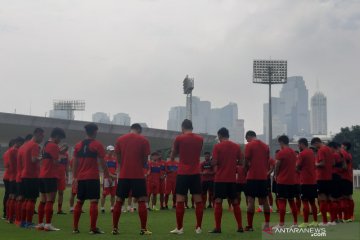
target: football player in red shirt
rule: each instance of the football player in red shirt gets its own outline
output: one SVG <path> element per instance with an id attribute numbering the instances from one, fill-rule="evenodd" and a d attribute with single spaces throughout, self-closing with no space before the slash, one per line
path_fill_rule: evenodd
<path id="1" fill-rule="evenodd" d="M 299 215 L 300 215 L 301 207 L 301 198 L 300 179 L 300 174 L 297 170 L 295 173 L 295 182 L 296 180 L 294 192 L 295 198 L 295 203 L 297 208 L 298 214 Z M 298 163 L 298 161 L 299 151 L 295 150 L 296 158 Z"/>
<path id="2" fill-rule="evenodd" d="M 266 230 L 269 226 L 270 216 L 270 211 L 269 204 L 267 199 L 268 193 L 267 181 L 268 175 L 268 166 L 270 154 L 269 147 L 264 143 L 256 138 L 256 133 L 253 131 L 248 131 L 246 134 L 246 139 L 248 143 L 245 147 L 245 165 L 244 167 L 247 174 L 246 193 L 248 201 L 247 217 L 248 225 L 245 229 L 245 231 L 253 231 L 253 219 L 255 208 L 255 198 L 257 197 L 262 204 L 263 202 L 264 208 L 265 223 L 264 227 Z"/>
<path id="3" fill-rule="evenodd" d="M 225 128 L 221 128 L 217 133 L 220 143 L 216 144 L 213 149 L 213 157 L 212 164 L 216 167 L 216 171 L 214 181 L 214 190 L 215 206 L 214 210 L 215 222 L 215 228 L 209 233 L 221 233 L 222 204 L 223 199 L 230 199 L 231 204 L 233 208 L 234 215 L 237 222 L 237 232 L 243 232 L 240 204 L 239 199 L 237 199 L 236 188 L 236 169 L 238 161 L 242 161 L 242 155 L 240 146 L 229 140 L 229 131 Z"/>
<path id="4" fill-rule="evenodd" d="M 275 174 L 277 185 L 277 192 L 279 208 L 280 222 L 275 228 L 280 228 L 284 227 L 285 216 L 286 210 L 286 204 L 288 200 L 290 206 L 293 217 L 293 226 L 296 227 L 297 225 L 297 208 L 294 199 L 296 191 L 295 187 L 296 181 L 295 177 L 296 167 L 296 163 L 297 159 L 295 151 L 289 147 L 289 138 L 284 135 L 278 138 L 278 142 L 281 148 L 281 149 L 276 155 Z"/>
<path id="5" fill-rule="evenodd" d="M 315 170 L 315 156 L 313 150 L 308 148 L 308 141 L 305 137 L 298 140 L 298 145 L 300 152 L 298 156 L 298 161 L 296 165 L 297 172 L 300 174 L 300 185 L 301 197 L 303 205 L 303 211 L 304 223 L 300 224 L 299 227 L 318 227 L 317 218 L 317 214 L 318 210 L 314 200 L 317 198 L 317 190 Z M 310 203 L 313 218 L 313 222 L 309 224 L 308 218 L 310 213 L 309 205 Z"/>
<path id="6" fill-rule="evenodd" d="M 107 153 L 104 159 L 106 162 L 110 177 L 108 178 L 103 177 L 103 190 L 101 200 L 101 212 L 105 214 L 105 209 L 104 207 L 107 194 L 108 195 L 110 195 L 111 211 L 112 213 L 114 205 L 116 193 L 117 181 L 117 161 L 114 146 L 110 145 L 106 148 L 107 152 Z"/>
<path id="7" fill-rule="evenodd" d="M 146 204 L 147 200 L 146 183 L 143 170 L 144 166 L 147 161 L 150 154 L 150 146 L 149 142 L 145 137 L 141 135 L 142 129 L 140 124 L 134 123 L 130 128 L 130 133 L 124 135 L 118 138 L 116 142 L 115 149 L 120 166 L 120 170 L 116 195 L 117 197 L 113 212 L 113 229 L 112 234 L 118 234 L 118 224 L 121 212 L 122 205 L 125 199 L 129 197 L 129 193 L 131 192 L 132 196 L 137 199 L 138 205 L 138 210 L 141 226 L 140 235 L 148 235 L 152 234 L 147 228 L 147 209 Z"/>
<path id="8" fill-rule="evenodd" d="M 40 161 L 42 160 L 41 147 L 38 145 L 44 140 L 44 130 L 40 128 L 36 128 L 34 131 L 32 140 L 31 140 L 24 145 L 23 156 L 23 169 L 21 174 L 23 187 L 24 187 L 24 197 L 26 205 L 26 223 L 22 226 L 28 228 L 32 228 L 36 226 L 32 223 L 35 207 L 35 202 L 39 195 L 39 183 Z"/>
<path id="9" fill-rule="evenodd" d="M 7 216 L 9 212 L 9 206 L 8 202 L 9 196 L 9 152 L 12 147 L 13 147 L 14 143 L 14 139 L 13 139 L 9 141 L 8 148 L 3 155 L 3 164 L 5 169 L 3 177 L 4 187 L 5 187 L 5 191 L 3 199 L 3 219 L 7 219 Z"/>
<path id="10" fill-rule="evenodd" d="M 205 152 L 204 154 L 205 160 L 200 165 L 201 172 L 202 190 L 203 205 L 206 206 L 207 198 L 207 193 L 209 196 L 209 203 L 208 208 L 212 208 L 213 197 L 214 179 L 215 171 L 214 173 L 214 168 L 211 162 L 211 156 L 210 152 Z"/>
<path id="11" fill-rule="evenodd" d="M 35 227 L 39 230 L 52 231 L 56 231 L 61 230 L 54 227 L 51 222 L 53 214 L 53 206 L 55 199 L 57 190 L 58 174 L 58 166 L 60 159 L 60 149 L 58 145 L 66 136 L 64 130 L 60 128 L 54 128 L 51 133 L 49 140 L 44 144 L 42 151 L 42 158 L 39 177 L 39 182 L 40 202 L 38 206 L 38 225 Z M 45 225 L 43 221 L 45 215 Z"/>
<path id="12" fill-rule="evenodd" d="M 237 162 L 236 173 L 237 173 L 236 175 L 237 191 L 236 189 L 237 195 L 238 200 L 239 198 L 239 202 L 241 202 L 241 192 L 244 192 L 245 195 L 246 184 L 246 174 L 244 168 L 243 161 L 239 161 Z M 246 194 L 245 196 L 245 199 L 247 202 L 246 197 L 247 199 Z"/>
<path id="13" fill-rule="evenodd" d="M 100 198 L 100 190 L 99 167 L 98 160 L 104 172 L 104 177 L 109 177 L 109 173 L 104 159 L 105 155 L 105 151 L 104 147 L 96 138 L 98 130 L 98 126 L 94 123 L 90 123 L 84 126 L 87 138 L 76 144 L 74 151 L 74 157 L 73 168 L 74 178 L 77 183 L 77 198 L 78 200 L 74 210 L 73 223 L 73 233 L 79 233 L 78 223 L 82 212 L 82 207 L 85 200 L 90 200 L 90 234 L 103 234 L 104 232 L 99 229 L 96 224 L 98 216 L 98 202 Z"/>
<path id="14" fill-rule="evenodd" d="M 159 185 L 160 183 L 159 189 L 160 210 L 165 210 L 165 194 L 166 176 L 166 160 L 163 160 L 162 158 L 162 154 L 161 150 L 156 151 L 159 155 L 159 157 L 157 161 L 160 163 L 161 170 L 160 174 L 160 178 Z"/>
<path id="15" fill-rule="evenodd" d="M 157 196 L 160 192 L 160 180 L 162 172 L 161 167 L 162 163 L 160 161 L 159 163 L 160 156 L 158 152 L 153 152 L 151 155 L 149 165 L 148 176 L 147 174 L 148 182 L 148 188 L 147 186 L 149 200 L 151 196 L 151 205 L 150 210 L 158 211 L 159 209 L 156 208 Z"/>
<path id="16" fill-rule="evenodd" d="M 60 160 L 58 164 L 58 178 L 57 182 L 58 198 L 58 207 L 57 214 L 62 215 L 66 214 L 66 213 L 62 211 L 62 208 L 64 191 L 66 188 L 66 184 L 68 179 L 69 159 L 68 150 L 69 148 L 67 144 L 63 144 L 60 148 L 60 156 L 59 158 Z"/>
<path id="17" fill-rule="evenodd" d="M 352 222 L 354 219 L 354 202 L 352 197 L 353 193 L 353 173 L 352 156 L 350 152 L 351 148 L 351 143 L 346 141 L 342 143 L 341 153 L 346 163 L 347 168 L 346 169 L 341 176 L 342 180 L 341 181 L 341 186 L 343 197 L 341 201 L 341 209 L 343 213 L 343 218 L 345 222 Z"/>
<path id="18" fill-rule="evenodd" d="M 178 168 L 178 162 L 170 159 L 166 163 L 166 179 L 165 198 L 165 208 L 168 209 L 168 203 L 170 194 L 172 194 L 173 198 L 173 203 L 172 208 L 175 209 L 176 207 L 176 195 L 175 190 L 176 184 L 176 180 Z"/>
<path id="19" fill-rule="evenodd" d="M 193 197 L 196 207 L 195 211 L 197 223 L 194 231 L 198 234 L 202 233 L 201 229 L 203 214 L 203 208 L 204 208 L 202 200 L 201 193 L 200 161 L 200 157 L 203 145 L 203 137 L 193 133 L 193 126 L 191 120 L 185 119 L 182 123 L 182 134 L 176 137 L 173 146 L 171 156 L 172 161 L 179 154 L 179 162 L 178 173 L 176 181 L 176 215 L 177 227 L 170 233 L 177 234 L 184 234 L 183 225 L 183 219 L 185 211 L 185 204 L 184 204 L 189 189 Z"/>
<path id="20" fill-rule="evenodd" d="M 321 138 L 316 137 L 311 140 L 311 145 L 317 148 L 317 154 L 315 166 L 316 168 L 316 175 L 318 191 L 318 197 L 320 210 L 322 217 L 322 223 L 319 224 L 319 226 L 328 226 L 327 211 L 330 206 L 330 196 L 332 189 L 332 168 L 334 163 L 333 156 L 330 148 L 322 143 Z"/>

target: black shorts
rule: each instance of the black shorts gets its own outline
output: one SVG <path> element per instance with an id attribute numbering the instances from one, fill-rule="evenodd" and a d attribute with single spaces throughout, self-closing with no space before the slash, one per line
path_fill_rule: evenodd
<path id="1" fill-rule="evenodd" d="M 277 198 L 289 199 L 293 199 L 295 196 L 295 191 L 296 193 L 295 186 L 296 185 L 279 184 L 277 184 Z"/>
<path id="2" fill-rule="evenodd" d="M 276 194 L 276 188 L 277 184 L 275 180 L 273 180 L 272 183 L 272 192 Z"/>
<path id="3" fill-rule="evenodd" d="M 9 194 L 11 194 L 16 195 L 17 193 L 17 188 L 16 181 L 9 181 Z"/>
<path id="4" fill-rule="evenodd" d="M 239 193 L 244 192 L 245 194 L 246 184 L 237 183 L 236 186 L 236 192 Z"/>
<path id="5" fill-rule="evenodd" d="M 245 194 L 246 192 L 246 195 L 254 198 L 256 197 L 260 198 L 264 198 L 268 196 L 267 180 L 247 180 Z"/>
<path id="6" fill-rule="evenodd" d="M 191 194 L 201 194 L 202 192 L 201 185 L 201 181 L 200 174 L 196 174 L 194 175 L 177 175 L 176 182 L 176 194 L 187 196 L 189 189 Z"/>
<path id="7" fill-rule="evenodd" d="M 221 199 L 236 199 L 237 197 L 237 188 L 236 183 L 222 182 L 215 182 L 214 185 L 214 199 L 220 198 Z"/>
<path id="8" fill-rule="evenodd" d="M 18 182 L 16 183 L 17 187 L 17 196 L 23 196 L 24 194 L 23 193 L 23 189 L 22 182 Z"/>
<path id="9" fill-rule="evenodd" d="M 268 193 L 271 192 L 272 188 L 271 190 L 271 180 L 269 177 L 267 180 L 267 189 Z"/>
<path id="10" fill-rule="evenodd" d="M 321 194 L 330 195 L 332 191 L 331 189 L 332 187 L 332 181 L 330 180 L 318 180 L 317 183 L 318 194 Z"/>
<path id="11" fill-rule="evenodd" d="M 342 195 L 347 196 L 353 195 L 353 182 L 350 181 L 345 179 L 341 179 L 341 185 Z"/>
<path id="12" fill-rule="evenodd" d="M 37 200 L 35 199 L 39 197 L 39 179 L 37 178 L 23 178 L 22 181 L 23 190 L 24 194 L 24 199 L 31 200 Z"/>
<path id="13" fill-rule="evenodd" d="M 131 192 L 132 197 L 137 198 L 141 197 L 145 197 L 147 196 L 147 192 L 146 183 L 145 179 L 118 179 L 118 182 L 116 192 L 116 196 L 122 199 L 123 200 L 129 197 L 129 193 Z"/>
<path id="14" fill-rule="evenodd" d="M 304 185 L 300 185 L 301 193 L 301 199 L 307 200 L 311 200 L 316 199 L 318 194 L 317 193 L 317 185 L 315 184 L 302 184 Z"/>
<path id="15" fill-rule="evenodd" d="M 341 197 L 342 195 L 341 183 L 341 179 L 340 175 L 336 174 L 334 174 L 332 175 L 331 188 L 331 197 L 336 199 Z"/>
<path id="16" fill-rule="evenodd" d="M 7 180 L 3 179 L 5 189 L 4 196 L 4 197 L 9 195 L 9 180 Z"/>
<path id="17" fill-rule="evenodd" d="M 213 192 L 214 188 L 214 181 L 203 181 L 201 185 L 202 185 L 202 193 L 205 194 L 208 192 L 206 191 Z"/>
<path id="18" fill-rule="evenodd" d="M 294 187 L 294 193 L 295 197 L 299 197 L 301 194 L 301 189 L 300 184 L 295 184 Z"/>
<path id="19" fill-rule="evenodd" d="M 96 199 L 100 199 L 100 180 L 98 179 L 91 179 L 87 180 L 78 180 L 78 184 L 77 199 L 79 199 L 81 201 Z"/>
<path id="20" fill-rule="evenodd" d="M 39 181 L 39 192 L 42 193 L 50 193 L 57 192 L 57 178 L 40 178 Z"/>

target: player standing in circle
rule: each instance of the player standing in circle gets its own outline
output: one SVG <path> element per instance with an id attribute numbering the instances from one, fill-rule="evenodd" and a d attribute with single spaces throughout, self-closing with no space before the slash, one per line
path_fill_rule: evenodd
<path id="1" fill-rule="evenodd" d="M 215 176 L 214 167 L 211 161 L 211 156 L 210 152 L 205 152 L 204 154 L 205 160 L 200 165 L 201 172 L 202 190 L 202 194 L 203 204 L 205 208 L 207 200 L 207 195 L 209 196 L 208 198 L 209 204 L 207 208 L 212 208 L 213 199 L 214 181 L 214 174 Z"/>
<path id="2" fill-rule="evenodd" d="M 172 207 L 174 210 L 176 207 L 176 192 L 175 194 L 176 186 L 176 180 L 178 168 L 178 162 L 173 159 L 172 161 L 171 159 L 166 162 L 166 179 L 165 198 L 165 208 L 168 209 L 168 203 L 170 194 L 172 194 L 172 198 L 173 202 Z"/>
<path id="3" fill-rule="evenodd" d="M 58 195 L 58 208 L 57 213 L 58 215 L 62 215 L 66 214 L 62 209 L 63 200 L 64 192 L 66 188 L 66 184 L 68 179 L 69 159 L 68 150 L 69 148 L 67 144 L 63 144 L 60 148 L 60 160 L 58 166 L 58 181 L 57 185 Z"/>
<path id="4" fill-rule="evenodd" d="M 109 173 L 110 178 L 103 178 L 103 190 L 101 200 L 101 212 L 105 214 L 105 208 L 104 208 L 106 197 L 106 196 L 110 195 L 111 211 L 112 213 L 114 205 L 116 193 L 117 181 L 117 161 L 115 153 L 115 149 L 114 146 L 110 145 L 106 148 L 107 152 L 107 153 L 104 159 L 106 163 Z"/>
<path id="5" fill-rule="evenodd" d="M 146 204 L 147 200 L 146 183 L 143 170 L 144 166 L 147 161 L 150 154 L 150 147 L 149 142 L 145 137 L 141 135 L 142 131 L 142 126 L 136 123 L 130 126 L 130 133 L 124 135 L 118 138 L 116 142 L 115 149 L 120 166 L 120 170 L 116 195 L 117 197 L 113 212 L 113 229 L 112 234 L 116 235 L 119 234 L 118 228 L 118 224 L 121 213 L 121 209 L 125 199 L 129 197 L 129 193 L 131 192 L 132 196 L 137 199 L 138 205 L 138 212 L 141 224 L 140 235 L 148 235 L 152 234 L 147 228 L 147 209 Z"/>
<path id="6" fill-rule="evenodd" d="M 42 160 L 40 169 L 39 180 L 40 202 L 38 208 L 38 217 L 39 221 L 36 227 L 39 230 L 52 231 L 56 231 L 61 230 L 54 227 L 51 222 L 53 214 L 53 206 L 55 199 L 57 190 L 58 172 L 58 166 L 60 158 L 60 149 L 58 145 L 66 136 L 64 130 L 60 128 L 54 128 L 51 133 L 49 140 L 44 144 L 42 151 Z M 45 215 L 45 225 L 43 221 Z"/>
<path id="7" fill-rule="evenodd" d="M 189 190 L 193 197 L 196 207 L 195 211 L 197 223 L 194 231 L 198 234 L 202 232 L 201 228 L 203 215 L 203 205 L 201 193 L 202 193 L 200 171 L 200 157 L 203 145 L 203 137 L 193 133 L 193 126 L 191 120 L 185 119 L 182 123 L 182 134 L 176 137 L 173 146 L 171 154 L 171 158 L 173 161 L 178 154 L 179 156 L 179 164 L 178 173 L 176 181 L 176 215 L 177 227 L 169 233 L 178 234 L 184 234 L 183 225 L 183 219 L 185 211 L 185 204 L 186 196 Z"/>
<path id="8" fill-rule="evenodd" d="M 300 183 L 301 197 L 303 205 L 303 211 L 304 223 L 300 224 L 299 227 L 318 227 L 317 218 L 317 214 L 318 210 L 314 200 L 317 198 L 317 190 L 315 168 L 315 158 L 313 150 L 308 148 L 308 140 L 305 138 L 301 138 L 298 142 L 300 152 L 298 156 L 298 161 L 296 166 L 297 170 L 300 174 Z M 309 204 L 310 204 L 313 217 L 313 222 L 309 224 L 308 220 L 310 211 Z"/>
<path id="9" fill-rule="evenodd" d="M 13 139 L 9 141 L 8 148 L 3 155 L 3 162 L 5 170 L 4 172 L 3 179 L 5 191 L 3 199 L 3 215 L 2 219 L 7 219 L 7 216 L 9 212 L 9 206 L 8 202 L 9 196 L 9 154 L 10 149 L 13 147 L 14 143 L 14 139 Z"/>
<path id="10" fill-rule="evenodd" d="M 245 147 L 245 172 L 247 172 L 246 182 L 246 193 L 248 201 L 247 218 L 248 226 L 246 226 L 245 231 L 253 231 L 253 219 L 255 208 L 255 197 L 259 198 L 259 202 L 263 204 L 264 208 L 264 212 L 265 222 L 264 229 L 269 228 L 270 214 L 270 209 L 269 204 L 267 198 L 268 194 L 267 189 L 268 167 L 269 160 L 270 154 L 269 147 L 264 143 L 256 138 L 256 133 L 253 131 L 248 131 L 246 134 L 246 139 L 248 143 Z"/>
<path id="11" fill-rule="evenodd" d="M 98 202 L 100 198 L 100 186 L 99 171 L 98 158 L 105 177 L 109 177 L 109 173 L 104 159 L 105 155 L 105 151 L 104 147 L 96 138 L 98 130 L 98 126 L 94 123 L 90 123 L 84 126 L 87 138 L 76 144 L 74 151 L 73 174 L 78 187 L 77 198 L 78 200 L 74 210 L 73 223 L 73 233 L 80 233 L 78 226 L 84 202 L 86 200 L 90 200 L 90 234 L 103 234 L 104 232 L 99 229 L 96 224 L 98 216 Z"/>
<path id="12" fill-rule="evenodd" d="M 322 217 L 322 223 L 319 224 L 319 226 L 328 226 L 327 212 L 329 208 L 328 201 L 330 204 L 330 197 L 332 185 L 331 186 L 332 180 L 332 169 L 334 161 L 333 160 L 333 155 L 330 148 L 322 143 L 320 138 L 315 137 L 311 141 L 311 145 L 318 149 L 317 154 L 315 166 L 316 166 L 316 174 L 318 193 L 318 197 L 320 210 Z"/>
<path id="13" fill-rule="evenodd" d="M 285 216 L 286 210 L 286 204 L 288 200 L 290 206 L 293 217 L 293 227 L 297 227 L 297 208 L 294 199 L 296 191 L 295 187 L 296 181 L 295 177 L 297 159 L 295 151 L 289 147 L 289 138 L 284 135 L 278 138 L 278 142 L 280 145 L 281 149 L 276 155 L 275 174 L 277 185 L 277 192 L 279 208 L 280 222 L 275 228 L 280 228 L 284 227 Z"/>
<path id="14" fill-rule="evenodd" d="M 237 163 L 242 160 L 242 155 L 241 150 L 239 145 L 229 140 L 229 131 L 225 128 L 221 128 L 217 133 L 220 142 L 214 146 L 212 155 L 213 155 L 212 165 L 216 167 L 216 170 L 214 182 L 214 190 L 215 206 L 214 210 L 215 222 L 215 228 L 209 233 L 221 233 L 221 221 L 223 208 L 222 207 L 222 203 L 223 199 L 229 199 L 232 205 L 235 218 L 237 222 L 237 232 L 243 232 L 241 212 L 240 206 L 239 199 L 237 199 L 237 190 L 236 179 Z"/>
<path id="15" fill-rule="evenodd" d="M 350 152 L 351 148 L 351 143 L 349 142 L 343 142 L 341 152 L 343 156 L 347 166 L 346 170 L 342 173 L 341 187 L 343 195 L 343 199 L 341 201 L 341 209 L 343 213 L 343 218 L 345 222 L 352 222 L 354 219 L 354 201 L 352 197 L 353 193 L 353 173 L 352 156 Z"/>
<path id="16" fill-rule="evenodd" d="M 160 156 L 158 152 L 152 152 L 150 158 L 149 165 L 149 169 L 147 177 L 148 179 L 148 184 L 147 189 L 148 197 L 151 198 L 150 210 L 154 211 L 158 211 L 160 209 L 156 208 L 157 196 L 160 192 L 160 183 L 161 171 L 162 173 L 161 167 L 162 163 L 157 160 L 161 157 Z"/>

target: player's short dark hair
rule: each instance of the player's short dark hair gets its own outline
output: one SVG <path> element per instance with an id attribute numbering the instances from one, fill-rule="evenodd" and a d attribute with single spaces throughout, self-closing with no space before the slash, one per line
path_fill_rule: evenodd
<path id="1" fill-rule="evenodd" d="M 97 130 L 98 132 L 98 128 L 97 124 L 93 123 L 88 123 L 90 124 L 87 124 L 84 126 L 86 134 L 89 136 L 93 136 L 94 135 Z"/>
<path id="2" fill-rule="evenodd" d="M 40 128 L 35 128 L 34 133 L 33 131 L 33 135 L 41 134 L 45 132 L 44 129 Z"/>
<path id="3" fill-rule="evenodd" d="M 289 136 L 283 135 L 279 137 L 278 138 L 278 142 L 281 143 L 288 145 L 290 141 L 288 137 Z"/>
<path id="4" fill-rule="evenodd" d="M 154 152 L 152 152 L 150 156 L 160 156 L 160 154 L 156 151 Z"/>
<path id="5" fill-rule="evenodd" d="M 184 119 L 181 125 L 182 128 L 186 130 L 193 130 L 193 126 L 192 121 L 188 119 Z"/>
<path id="6" fill-rule="evenodd" d="M 345 141 L 341 144 L 346 147 L 346 150 L 350 150 L 352 146 L 352 144 L 350 142 L 346 141 Z"/>
<path id="7" fill-rule="evenodd" d="M 53 129 L 50 136 L 51 138 L 55 138 L 58 137 L 62 139 L 66 138 L 66 136 L 65 131 L 61 128 L 56 127 L 56 128 Z"/>
<path id="8" fill-rule="evenodd" d="M 16 144 L 20 143 L 18 144 L 23 144 L 24 142 L 24 138 L 20 137 L 18 137 L 14 139 L 14 143 Z"/>
<path id="9" fill-rule="evenodd" d="M 276 153 L 280 152 L 280 149 L 278 149 L 274 152 Z"/>
<path id="10" fill-rule="evenodd" d="M 332 141 L 327 144 L 328 146 L 328 147 L 337 149 L 338 148 L 340 147 L 340 144 L 334 141 Z"/>
<path id="11" fill-rule="evenodd" d="M 245 136 L 247 137 L 245 138 L 250 137 L 256 137 L 256 133 L 254 131 L 250 130 L 248 131 L 247 131 Z"/>
<path id="12" fill-rule="evenodd" d="M 212 154 L 208 151 L 204 152 L 204 155 L 210 155 Z"/>
<path id="13" fill-rule="evenodd" d="M 140 124 L 136 123 L 132 124 L 130 128 L 131 130 L 135 130 L 140 133 L 142 132 L 142 128 Z"/>
<path id="14" fill-rule="evenodd" d="M 31 134 L 27 134 L 29 135 L 26 135 L 24 140 L 27 141 L 31 140 L 33 137 L 33 135 Z"/>
<path id="15" fill-rule="evenodd" d="M 11 148 L 15 143 L 15 139 L 11 139 L 8 144 L 8 147 Z"/>
<path id="16" fill-rule="evenodd" d="M 321 139 L 318 137 L 314 137 L 313 139 L 312 137 L 311 144 L 312 145 L 313 145 L 317 143 L 322 143 Z"/>
<path id="17" fill-rule="evenodd" d="M 306 146 L 307 148 L 308 146 L 308 140 L 305 138 L 300 138 L 298 141 L 299 144 L 302 144 Z"/>
<path id="18" fill-rule="evenodd" d="M 227 128 L 223 127 L 219 129 L 217 133 L 218 135 L 224 138 L 229 138 L 229 132 Z"/>

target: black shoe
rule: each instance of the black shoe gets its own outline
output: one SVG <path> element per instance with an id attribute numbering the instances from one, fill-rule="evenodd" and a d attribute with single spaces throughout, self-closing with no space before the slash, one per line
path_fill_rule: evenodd
<path id="1" fill-rule="evenodd" d="M 115 227 L 112 231 L 113 236 L 114 235 L 118 235 L 119 233 L 118 229 L 116 228 Z"/>
<path id="2" fill-rule="evenodd" d="M 214 229 L 208 232 L 211 233 L 217 234 L 221 233 L 221 229 L 215 229 L 217 228 Z"/>
<path id="3" fill-rule="evenodd" d="M 91 229 L 89 233 L 92 234 L 103 234 L 105 233 L 98 228 L 96 228 L 92 230 Z"/>
<path id="4" fill-rule="evenodd" d="M 101 213 L 104 214 L 105 212 L 104 208 L 103 210 L 102 208 Z"/>
<path id="5" fill-rule="evenodd" d="M 246 226 L 244 231 L 253 232 L 254 230 L 252 227 L 248 226 Z"/>
<path id="6" fill-rule="evenodd" d="M 241 226 L 241 228 L 238 228 L 237 232 L 242 233 L 244 232 L 244 230 Z"/>
<path id="7" fill-rule="evenodd" d="M 75 234 L 79 234 L 81 232 L 77 229 L 74 229 L 72 233 Z"/>
<path id="8" fill-rule="evenodd" d="M 57 214 L 60 215 L 65 215 L 68 214 L 62 211 L 58 211 Z"/>
<path id="9" fill-rule="evenodd" d="M 208 205 L 207 208 L 209 209 L 214 208 L 210 205 Z"/>

